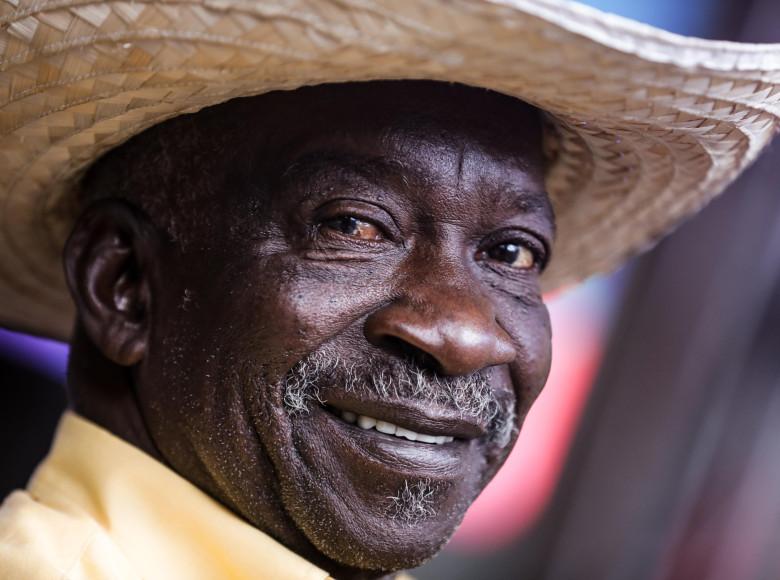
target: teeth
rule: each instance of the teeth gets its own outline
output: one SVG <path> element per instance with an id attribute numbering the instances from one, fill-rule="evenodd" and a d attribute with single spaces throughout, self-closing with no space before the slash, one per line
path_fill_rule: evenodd
<path id="1" fill-rule="evenodd" d="M 417 433 L 410 430 L 405 429 L 401 427 L 396 427 L 395 435 L 399 437 L 403 437 L 409 440 L 413 441 L 422 440 L 423 436 Z"/>
<path id="2" fill-rule="evenodd" d="M 358 425 L 362 428 L 367 430 L 373 428 L 377 425 L 377 421 L 370 417 L 360 415 L 358 418 Z"/>
<path id="3" fill-rule="evenodd" d="M 454 436 L 436 436 L 418 433 L 385 421 L 375 419 L 371 417 L 360 415 L 347 411 L 342 411 L 341 416 L 347 423 L 356 424 L 366 431 L 373 428 L 380 432 L 409 440 L 440 445 L 454 441 Z"/>
<path id="4" fill-rule="evenodd" d="M 396 435 L 396 427 L 394 424 L 380 420 L 376 422 L 376 428 L 379 432 L 391 435 Z"/>

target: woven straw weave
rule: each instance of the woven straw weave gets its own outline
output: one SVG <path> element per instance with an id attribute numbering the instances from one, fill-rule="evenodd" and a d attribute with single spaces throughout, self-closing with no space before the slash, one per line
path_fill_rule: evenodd
<path id="1" fill-rule="evenodd" d="M 85 167 L 103 152 L 160 120 L 232 98 L 323 82 L 402 78 L 427 78 L 483 86 L 521 98 L 547 111 L 552 127 L 547 145 L 557 157 L 547 179 L 558 218 L 559 235 L 544 283 L 547 291 L 610 269 L 654 241 L 717 194 L 752 161 L 776 131 L 780 114 L 780 45 L 744 45 L 688 39 L 559 0 L 505 2 L 428 0 L 251 0 L 150 1 L 0 0 L 0 323 L 57 338 L 69 335 L 73 309 L 66 293 L 60 263 L 61 248 L 74 219 L 72 188 Z"/>

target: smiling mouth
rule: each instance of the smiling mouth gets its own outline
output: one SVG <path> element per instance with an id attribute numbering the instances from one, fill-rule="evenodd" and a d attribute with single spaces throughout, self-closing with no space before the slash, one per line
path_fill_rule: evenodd
<path id="1" fill-rule="evenodd" d="M 381 433 L 407 439 L 407 440 L 439 445 L 454 441 L 454 436 L 434 435 L 419 433 L 399 426 L 392 423 L 364 415 L 358 415 L 349 411 L 341 411 L 340 415 L 343 420 L 351 424 L 357 424 L 361 429 L 368 430 L 374 429 Z"/>
<path id="2" fill-rule="evenodd" d="M 437 445 L 441 445 L 455 441 L 455 436 L 449 435 L 435 435 L 417 432 L 400 426 L 390 422 L 365 415 L 361 415 L 350 411 L 342 410 L 332 407 L 326 405 L 326 409 L 332 414 L 351 425 L 355 425 L 361 429 L 366 431 L 370 431 L 374 430 L 380 433 L 411 441 L 428 444 Z"/>

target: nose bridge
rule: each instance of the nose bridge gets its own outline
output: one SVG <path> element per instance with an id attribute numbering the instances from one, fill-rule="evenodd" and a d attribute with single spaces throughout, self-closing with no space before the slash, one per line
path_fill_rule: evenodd
<path id="1" fill-rule="evenodd" d="M 480 290 L 467 283 L 455 284 L 455 280 L 463 280 L 463 276 L 453 272 L 446 275 L 436 275 L 430 269 L 427 275 L 405 284 L 404 292 L 397 300 L 371 315 L 365 324 L 365 334 L 369 341 L 378 346 L 396 345 L 399 341 L 435 360 L 440 372 L 447 375 L 466 375 L 490 366 L 511 362 L 515 356 L 515 350 L 510 337 L 497 321 L 494 305 Z"/>

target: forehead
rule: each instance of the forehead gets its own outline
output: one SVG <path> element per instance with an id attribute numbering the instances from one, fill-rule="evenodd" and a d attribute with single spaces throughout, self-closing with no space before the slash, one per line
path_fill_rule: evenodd
<path id="1" fill-rule="evenodd" d="M 207 124 L 224 131 L 226 118 L 233 127 L 232 149 L 253 179 L 283 179 L 337 172 L 377 182 L 402 182 L 405 187 L 426 190 L 436 187 L 458 187 L 464 192 L 479 191 L 489 203 L 527 203 L 535 196 L 539 205 L 549 205 L 544 188 L 541 121 L 537 109 L 516 99 L 483 89 L 428 81 L 382 81 L 309 87 L 288 92 L 279 92 L 226 103 Z"/>
<path id="2" fill-rule="evenodd" d="M 534 203 L 545 210 L 542 218 L 554 225 L 552 211 L 544 187 L 541 123 L 537 109 L 520 101 L 485 89 L 429 81 L 378 81 L 313 86 L 237 99 L 169 120 L 140 134 L 107 154 L 92 167 L 81 184 L 80 207 L 106 196 L 119 196 L 139 205 L 175 237 L 187 238 L 189 231 L 214 222 L 213 208 L 220 207 L 229 219 L 234 206 L 243 214 L 243 201 L 237 207 L 229 201 L 251 199 L 253 204 L 279 203 L 273 193 L 284 179 L 324 171 L 368 179 L 387 185 L 400 182 L 418 205 L 439 203 L 431 193 L 451 193 L 453 188 L 463 195 L 447 197 L 463 215 L 491 206 Z M 210 209 L 207 216 L 202 215 L 205 202 Z M 219 196 L 220 203 L 212 204 L 214 194 Z"/>
<path id="3" fill-rule="evenodd" d="M 313 145 L 330 142 L 370 151 L 374 147 L 394 149 L 400 155 L 406 148 L 424 145 L 441 149 L 467 146 L 520 166 L 529 172 L 542 165 L 540 116 L 537 109 L 514 98 L 483 89 L 460 85 L 426 81 L 377 81 L 361 83 L 347 83 L 306 87 L 293 91 L 280 91 L 246 99 L 239 99 L 214 108 L 218 118 L 229 115 L 238 121 L 237 130 L 244 139 L 257 141 L 266 154 L 271 149 L 288 158 Z"/>

